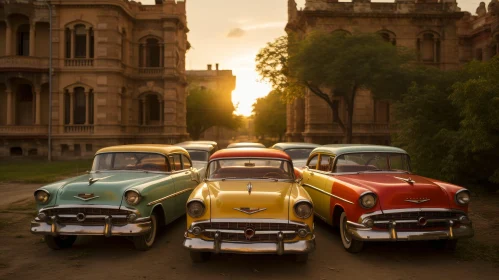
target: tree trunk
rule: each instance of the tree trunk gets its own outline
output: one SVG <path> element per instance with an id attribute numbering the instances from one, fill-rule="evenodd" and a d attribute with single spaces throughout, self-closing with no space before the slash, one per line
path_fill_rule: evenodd
<path id="1" fill-rule="evenodd" d="M 353 132 L 353 124 L 354 104 L 355 97 L 357 90 L 357 86 L 354 85 L 352 88 L 351 96 L 347 96 L 346 100 L 347 108 L 347 114 L 348 112 L 346 127 L 346 144 L 352 144 Z"/>

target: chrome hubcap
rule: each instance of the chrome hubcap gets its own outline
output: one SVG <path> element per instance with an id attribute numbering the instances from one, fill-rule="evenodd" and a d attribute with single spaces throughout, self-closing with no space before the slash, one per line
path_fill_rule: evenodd
<path id="1" fill-rule="evenodd" d="M 342 230 L 344 241 L 345 239 L 345 242 L 349 244 L 351 241 L 349 237 L 349 235 L 347 229 L 347 219 L 345 218 L 342 223 L 343 225 L 343 230 Z"/>

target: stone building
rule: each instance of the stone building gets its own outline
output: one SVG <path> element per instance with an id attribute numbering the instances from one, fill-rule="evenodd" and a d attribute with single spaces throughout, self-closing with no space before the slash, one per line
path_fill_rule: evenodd
<path id="1" fill-rule="evenodd" d="M 137 2 L 125 0 L 62 0 L 52 1 L 52 38 L 49 38 L 49 11 L 45 0 L 0 0 L 0 156 L 19 155 L 47 155 L 48 123 L 52 123 L 53 157 L 70 156 L 91 156 L 98 149 L 109 145 L 135 143 L 173 143 L 186 138 L 185 105 L 186 91 L 185 56 L 188 47 L 185 1 L 176 0 L 156 0 L 156 5 L 143 5 Z M 49 88 L 48 84 L 49 44 L 52 44 L 53 67 L 52 88 L 52 116 L 49 120 Z"/>
<path id="2" fill-rule="evenodd" d="M 187 79 L 190 87 L 203 87 L 214 91 L 219 94 L 220 99 L 224 101 L 227 107 L 233 106 L 232 101 L 232 93 L 235 89 L 236 85 L 236 76 L 234 76 L 232 70 L 223 70 L 219 69 L 219 65 L 217 62 L 214 69 L 212 64 L 207 64 L 207 70 L 192 70 L 186 71 L 187 75 Z M 212 127 L 203 133 L 201 139 L 204 140 L 210 140 L 218 142 L 219 146 L 223 147 L 227 145 L 233 137 L 237 136 L 237 132 L 223 127 Z"/>
<path id="3" fill-rule="evenodd" d="M 298 10 L 295 0 L 288 0 L 288 22 L 286 29 L 287 33 L 293 33 L 302 38 L 311 32 L 317 30 L 329 32 L 341 32 L 349 34 L 356 32 L 377 33 L 389 43 L 396 45 L 414 49 L 419 63 L 430 65 L 445 70 L 455 69 L 473 59 L 486 60 L 497 54 L 498 31 L 497 24 L 498 7 L 497 0 L 491 1 L 488 13 L 484 3 L 478 8 L 476 17 L 460 11 L 456 0 L 393 0 L 388 3 L 373 3 L 369 0 L 354 0 L 350 2 L 340 2 L 336 0 L 307 0 L 304 10 Z M 321 143 L 342 143 L 344 134 L 338 125 L 332 125 L 333 114 L 327 104 L 310 92 L 306 92 L 304 97 L 287 106 L 287 137 L 289 141 L 301 141 Z M 390 103 L 385 100 L 374 100 L 370 92 L 362 89 L 356 95 L 353 122 L 353 143 L 389 144 L 392 130 L 393 116 Z M 337 99 L 340 117 L 344 122 L 347 118 L 347 111 L 343 100 Z"/>

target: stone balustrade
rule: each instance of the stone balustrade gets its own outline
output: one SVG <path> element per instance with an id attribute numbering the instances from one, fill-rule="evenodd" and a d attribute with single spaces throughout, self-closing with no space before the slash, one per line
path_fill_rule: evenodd
<path id="1" fill-rule="evenodd" d="M 164 68 L 156 67 L 142 67 L 144 68 L 139 68 L 139 74 L 143 75 L 152 76 L 161 76 L 165 73 L 165 69 Z"/>
<path id="2" fill-rule="evenodd" d="M 64 65 L 68 67 L 90 67 L 94 66 L 94 59 L 88 59 L 84 58 L 80 59 L 74 58 L 76 59 L 65 59 L 65 63 Z"/>
<path id="3" fill-rule="evenodd" d="M 152 134 L 162 134 L 164 129 L 164 126 L 160 125 L 161 126 L 139 126 L 139 133 Z"/>
<path id="4" fill-rule="evenodd" d="M 93 134 L 94 132 L 94 126 L 92 125 L 65 125 L 64 128 L 64 133 L 75 134 Z"/>
<path id="5" fill-rule="evenodd" d="M 47 69 L 48 72 L 49 59 L 46 57 L 19 56 L 18 56 L 0 56 L 0 68 L 5 69 Z"/>
<path id="6" fill-rule="evenodd" d="M 0 135 L 47 135 L 48 133 L 48 125 L 11 125 L 7 126 L 0 126 Z"/>

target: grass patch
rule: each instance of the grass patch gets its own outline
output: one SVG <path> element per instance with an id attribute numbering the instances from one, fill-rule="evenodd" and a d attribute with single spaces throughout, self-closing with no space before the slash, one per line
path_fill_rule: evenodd
<path id="1" fill-rule="evenodd" d="M 499 246 L 495 245 L 490 245 L 482 243 L 472 239 L 468 240 L 463 240 L 459 242 L 458 247 L 455 253 L 457 257 L 461 260 L 465 261 L 482 260 L 492 262 L 499 264 Z"/>
<path id="2" fill-rule="evenodd" d="M 91 169 L 92 160 L 55 161 L 53 162 L 49 162 L 41 160 L 11 160 L 7 162 L 4 161 L 0 162 L 0 183 L 49 183 L 57 181 L 63 178 L 75 176 L 84 174 L 87 171 Z"/>

